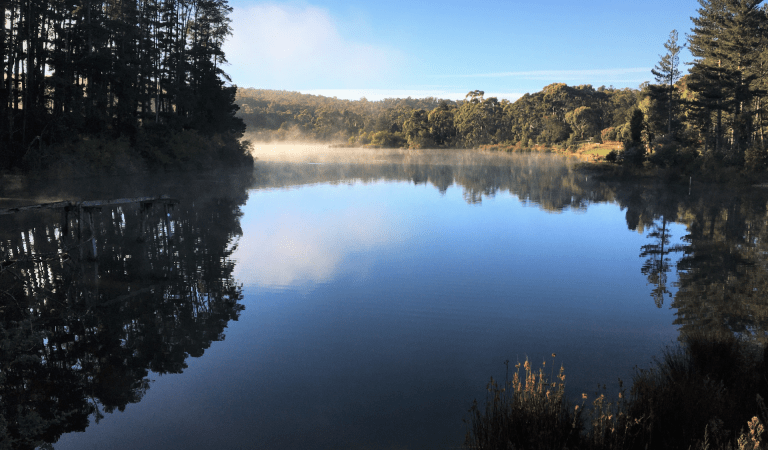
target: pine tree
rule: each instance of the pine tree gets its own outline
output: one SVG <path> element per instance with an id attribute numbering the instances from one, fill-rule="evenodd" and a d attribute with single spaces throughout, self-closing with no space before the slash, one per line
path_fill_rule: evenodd
<path id="1" fill-rule="evenodd" d="M 74 140 L 79 136 L 95 135 L 107 138 L 128 135 L 132 140 L 144 131 L 162 135 L 175 131 L 194 129 L 207 134 L 222 133 L 234 149 L 244 124 L 234 116 L 237 106 L 234 101 L 236 87 L 226 85 L 230 78 L 221 69 L 226 60 L 221 47 L 230 32 L 228 15 L 233 11 L 225 0 L 0 0 L 3 24 L 0 31 L 0 168 L 29 165 L 32 143 L 38 153 L 32 156 L 38 161 L 44 143 Z"/>
<path id="2" fill-rule="evenodd" d="M 692 65 L 690 87 L 699 96 L 698 105 L 714 114 L 714 154 L 724 153 L 737 163 L 742 156 L 748 139 L 752 137 L 754 112 L 751 99 L 757 94 L 753 88 L 758 69 L 756 64 L 762 39 L 761 34 L 766 22 L 766 15 L 758 7 L 762 0 L 700 0 L 699 16 L 692 18 L 694 25 L 689 40 L 689 47 L 694 58 Z M 728 146 L 724 149 L 723 140 L 728 137 Z"/>
<path id="3" fill-rule="evenodd" d="M 657 83 L 664 85 L 663 91 L 667 100 L 668 118 L 668 134 L 672 133 L 672 120 L 675 98 L 675 89 L 674 84 L 680 79 L 681 75 L 679 68 L 679 55 L 683 47 L 678 45 L 678 33 L 676 29 L 670 33 L 668 41 L 663 45 L 667 50 L 667 54 L 661 57 L 660 61 L 651 72 L 655 76 Z"/>

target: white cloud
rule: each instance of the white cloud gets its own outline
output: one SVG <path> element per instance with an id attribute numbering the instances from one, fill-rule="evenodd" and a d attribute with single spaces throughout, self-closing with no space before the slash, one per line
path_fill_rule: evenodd
<path id="1" fill-rule="evenodd" d="M 340 25 L 336 23 L 327 10 L 308 5 L 287 5 L 271 3 L 264 3 L 245 8 L 235 8 L 231 16 L 233 33 L 223 48 L 231 65 L 226 70 L 239 86 L 294 90 L 297 86 L 320 87 L 327 85 L 345 87 L 359 86 L 388 80 L 396 73 L 401 57 L 399 52 L 386 47 L 351 41 L 340 35 Z"/>
<path id="2" fill-rule="evenodd" d="M 237 262 L 234 273 L 235 278 L 247 285 L 258 285 L 268 287 L 285 287 L 299 285 L 309 289 L 316 284 L 330 281 L 341 272 L 348 271 L 366 273 L 367 267 L 349 266 L 348 259 L 351 254 L 398 242 L 404 235 L 397 224 L 388 219 L 390 215 L 372 203 L 366 207 L 364 213 L 348 210 L 318 212 L 294 211 L 289 208 L 281 214 L 262 216 L 256 219 L 243 219 L 244 236 L 238 241 L 238 248 L 234 256 Z"/>
<path id="3" fill-rule="evenodd" d="M 601 82 L 632 82 L 637 80 L 628 78 L 636 78 L 641 73 L 644 77 L 642 81 L 651 77 L 651 68 L 613 68 L 611 69 L 567 70 L 547 70 L 525 71 L 498 72 L 470 74 L 457 74 L 441 75 L 440 78 L 511 78 L 523 80 L 556 80 L 564 82 L 578 80 L 598 80 Z"/>
<path id="4" fill-rule="evenodd" d="M 431 97 L 442 99 L 457 100 L 463 100 L 469 90 L 465 92 L 460 92 L 445 90 L 395 89 L 314 89 L 312 90 L 305 90 L 301 93 L 331 97 L 336 97 L 340 99 L 357 100 L 363 97 L 370 101 L 377 101 L 389 98 L 405 98 L 410 97 L 415 99 Z M 486 92 L 484 97 L 497 97 L 499 100 L 506 99 L 510 101 L 515 101 L 524 94 L 518 93 L 496 93 Z"/>

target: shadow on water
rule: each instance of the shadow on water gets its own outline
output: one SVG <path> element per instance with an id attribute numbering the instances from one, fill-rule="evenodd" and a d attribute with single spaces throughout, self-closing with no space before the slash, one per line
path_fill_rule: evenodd
<path id="1" fill-rule="evenodd" d="M 159 190 L 179 201 L 134 202 L 87 209 L 83 215 L 62 208 L 44 209 L 0 215 L 0 347 L 0 448 L 24 449 L 54 443 L 62 433 L 85 430 L 92 414 L 97 423 L 104 413 L 124 410 L 128 404 L 138 402 L 150 387 L 147 373 L 182 373 L 188 357 L 200 357 L 213 341 L 221 340 L 228 321 L 236 320 L 244 308 L 240 303 L 243 292 L 232 276 L 234 263 L 229 259 L 241 234 L 239 208 L 245 202 L 250 173 L 246 176 L 188 180 L 170 180 L 148 184 L 140 194 L 156 195 Z M 113 185 L 107 199 L 138 191 Z M 93 200 L 101 192 L 97 182 L 89 189 L 78 191 Z M 40 198 L 52 199 L 56 192 L 29 192 Z"/>

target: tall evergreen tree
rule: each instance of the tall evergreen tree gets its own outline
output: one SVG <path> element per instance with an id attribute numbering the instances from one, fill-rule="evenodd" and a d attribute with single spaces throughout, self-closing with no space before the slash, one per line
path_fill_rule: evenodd
<path id="1" fill-rule="evenodd" d="M 674 84 L 680 79 L 681 75 L 679 68 L 679 55 L 683 47 L 678 45 L 678 34 L 677 30 L 673 30 L 664 46 L 668 52 L 663 56 L 659 62 L 651 72 L 655 76 L 657 83 L 664 86 L 663 91 L 667 101 L 668 116 L 667 133 L 671 134 L 672 130 L 672 120 L 675 98 L 675 89 Z"/>
<path id="2" fill-rule="evenodd" d="M 762 0 L 700 0 L 699 16 L 692 18 L 694 25 L 689 40 L 689 47 L 694 58 L 689 86 L 691 90 L 699 94 L 698 105 L 714 113 L 714 154 L 723 153 L 736 161 L 743 156 L 743 152 L 753 130 L 752 121 L 754 112 L 751 102 L 756 93 L 752 88 L 757 75 L 756 64 L 762 39 L 760 35 L 766 20 L 764 12 L 758 7 Z"/>
<path id="3" fill-rule="evenodd" d="M 236 139 L 243 131 L 243 122 L 233 116 L 238 107 L 234 102 L 236 87 L 226 85 L 230 80 L 221 68 L 225 60 L 222 45 L 230 32 L 228 16 L 232 10 L 225 0 L 0 0 L 0 11 L 3 15 L 0 41 L 0 168 L 29 164 L 32 159 L 38 159 L 45 144 L 59 142 L 88 134 L 106 137 L 128 136 L 133 140 L 150 123 L 153 130 L 177 131 L 193 129 L 209 134 L 223 133 L 233 146 L 239 146 Z"/>

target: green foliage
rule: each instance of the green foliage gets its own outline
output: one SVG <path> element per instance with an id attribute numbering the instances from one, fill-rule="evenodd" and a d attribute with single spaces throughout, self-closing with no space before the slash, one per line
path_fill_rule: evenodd
<path id="1" fill-rule="evenodd" d="M 743 162 L 743 152 L 757 137 L 763 127 L 760 104 L 764 102 L 766 93 L 764 88 L 765 78 L 763 49 L 766 43 L 766 35 L 762 31 L 768 21 L 765 10 L 758 7 L 761 1 L 751 0 L 712 0 L 701 1 L 697 16 L 692 18 L 694 25 L 689 40 L 689 47 L 694 58 L 687 87 L 695 94 L 693 108 L 700 110 L 699 130 L 707 145 L 712 145 L 712 152 L 722 154 L 733 162 Z"/>
<path id="2" fill-rule="evenodd" d="M 428 118 L 430 129 L 430 134 L 437 146 L 445 147 L 452 146 L 456 140 L 457 132 L 454 122 L 455 110 L 445 101 L 441 101 L 439 105 L 429 113 Z"/>
<path id="3" fill-rule="evenodd" d="M 581 106 L 572 111 L 569 111 L 565 116 L 565 121 L 568 123 L 578 136 L 578 139 L 582 140 L 587 137 L 595 135 L 599 127 L 599 118 L 596 112 L 592 108 L 585 106 Z"/>
<path id="4" fill-rule="evenodd" d="M 614 149 L 615 150 L 611 150 L 605 157 L 605 161 L 612 163 L 617 163 L 619 155 L 618 151 Z"/>
<path id="5" fill-rule="evenodd" d="M 635 109 L 632 113 L 629 123 L 628 136 L 628 141 L 624 141 L 635 145 L 641 143 L 643 127 L 644 127 L 644 115 L 640 109 Z"/>
<path id="6" fill-rule="evenodd" d="M 412 112 L 411 117 L 403 124 L 403 132 L 410 148 L 432 148 L 436 147 L 436 143 L 432 136 L 427 111 L 420 109 Z"/>
<path id="7" fill-rule="evenodd" d="M 399 134 L 388 131 L 381 131 L 373 133 L 371 137 L 371 144 L 375 146 L 394 148 L 400 147 L 404 145 L 407 141 Z"/>
<path id="8" fill-rule="evenodd" d="M 578 139 L 587 139 L 598 135 L 605 125 L 618 126 L 627 121 L 627 110 L 635 107 L 637 99 L 636 91 L 600 87 L 597 91 L 588 85 L 569 87 L 564 84 L 553 84 L 537 94 L 524 96 L 514 103 L 492 97 L 485 99 L 483 91 L 476 90 L 468 93 L 464 101 L 454 102 L 432 98 L 420 99 L 388 99 L 376 102 L 366 100 L 352 101 L 281 91 L 247 89 L 238 91 L 237 101 L 241 108 L 239 115 L 246 123 L 253 139 L 268 141 L 273 140 L 304 139 L 347 143 L 360 145 L 373 144 L 373 135 L 379 132 L 401 133 L 408 145 L 414 147 L 473 147 L 502 144 L 506 142 L 522 142 L 524 146 L 539 144 L 556 145 L 564 143 L 574 131 L 574 125 L 579 129 Z M 573 122 L 566 120 L 566 114 Z"/>
<path id="9" fill-rule="evenodd" d="M 494 96 L 484 100 L 482 91 L 475 91 L 467 94 L 468 101 L 461 103 L 456 112 L 454 120 L 457 132 L 462 139 L 464 146 L 470 148 L 485 144 L 489 144 L 498 143 L 497 134 L 502 122 L 503 106 Z"/>
<path id="10" fill-rule="evenodd" d="M 560 143 L 567 140 L 572 131 L 568 124 L 559 120 L 552 116 L 548 117 L 545 117 L 542 132 L 539 136 L 539 141 L 548 144 Z"/>
<path id="11" fill-rule="evenodd" d="M 610 127 L 603 129 L 601 132 L 601 137 L 602 141 L 614 141 L 618 140 L 618 128 L 616 127 Z"/>

